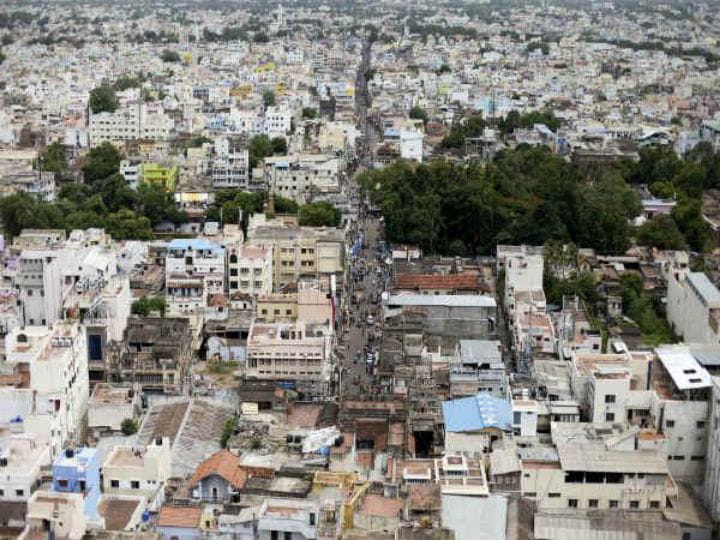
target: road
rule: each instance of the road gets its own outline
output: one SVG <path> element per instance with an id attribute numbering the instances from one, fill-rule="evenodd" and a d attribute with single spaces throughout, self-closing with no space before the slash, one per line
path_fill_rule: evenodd
<path id="1" fill-rule="evenodd" d="M 373 374 L 378 357 L 377 351 L 382 341 L 382 315 L 380 305 L 380 295 L 383 291 L 387 269 L 377 254 L 378 241 L 383 237 L 381 220 L 370 215 L 358 196 L 356 200 L 358 218 L 353 231 L 353 240 L 361 235 L 364 240 L 361 252 L 350 260 L 347 275 L 348 286 L 346 320 L 339 342 L 339 348 L 342 352 L 339 367 L 341 374 L 341 394 L 343 398 L 367 397 L 373 393 Z M 350 178 L 350 191 L 357 192 L 357 177 L 370 162 L 373 143 L 377 137 L 376 126 L 367 118 L 370 101 L 365 74 L 370 68 L 370 43 L 366 42 L 363 47 L 362 60 L 358 68 L 356 80 L 356 119 L 358 127 L 363 134 L 363 140 L 358 146 L 359 167 Z M 368 316 L 372 317 L 372 324 L 368 324 Z"/>

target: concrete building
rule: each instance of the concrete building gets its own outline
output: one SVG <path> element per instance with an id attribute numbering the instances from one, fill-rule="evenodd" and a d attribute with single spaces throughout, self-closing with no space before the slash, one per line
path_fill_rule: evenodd
<path id="1" fill-rule="evenodd" d="M 159 437 L 146 446 L 141 448 L 118 446 L 110 451 L 103 462 L 102 469 L 103 474 L 102 481 L 103 493 L 113 495 L 128 495 L 145 497 L 148 501 L 149 508 L 154 510 L 158 508 L 164 500 L 165 483 L 171 475 L 172 460 L 171 455 L 171 441 L 167 438 Z"/>
<path id="2" fill-rule="evenodd" d="M 668 498 L 677 495 L 677 488 L 669 471 L 665 456 L 656 449 L 636 449 L 636 431 L 629 430 L 621 424 L 605 425 L 562 423 L 552 423 L 552 437 L 554 448 L 541 452 L 524 452 L 521 456 L 522 471 L 521 490 L 523 496 L 535 499 L 539 510 L 552 509 L 608 509 L 644 511 L 661 510 L 666 507 Z"/>
<path id="3" fill-rule="evenodd" d="M 105 383 L 98 383 L 94 388 L 88 404 L 88 428 L 98 435 L 105 431 L 120 432 L 124 419 L 137 419 L 140 409 L 140 395 L 133 385 L 113 385 Z"/>
<path id="4" fill-rule="evenodd" d="M 257 540 L 273 540 L 277 538 L 289 538 L 293 540 L 312 540 L 317 538 L 317 530 L 320 511 L 320 506 L 318 502 L 312 499 L 288 499 L 266 498 L 260 508 L 257 520 Z"/>
<path id="5" fill-rule="evenodd" d="M 227 277 L 229 294 L 232 295 L 237 293 L 256 297 L 271 292 L 273 284 L 273 249 L 257 246 L 241 245 L 228 247 Z"/>
<path id="6" fill-rule="evenodd" d="M 60 493 L 48 491 L 36 491 L 28 502 L 27 523 L 26 532 L 29 538 L 39 535 L 45 536 L 52 530 L 55 537 L 70 540 L 81 540 L 87 531 L 88 524 L 84 509 L 84 497 L 78 493 Z"/>
<path id="7" fill-rule="evenodd" d="M 329 155 L 313 154 L 297 155 L 269 157 L 264 159 L 263 174 L 264 181 L 270 191 L 291 199 L 300 204 L 304 204 L 331 194 L 336 194 L 340 192 L 341 162 L 339 158 Z"/>
<path id="8" fill-rule="evenodd" d="M 215 141 L 215 155 L 210 162 L 209 171 L 214 190 L 231 188 L 245 190 L 249 189 L 250 175 L 248 141 L 247 137 L 226 137 L 218 137 Z"/>
<path id="9" fill-rule="evenodd" d="M 178 168 L 176 165 L 168 166 L 164 166 L 157 163 L 142 163 L 142 181 L 149 184 L 161 187 L 166 191 L 174 192 L 178 181 Z"/>
<path id="10" fill-rule="evenodd" d="M 709 426 L 707 440 L 707 452 L 705 462 L 705 476 L 703 486 L 703 498 L 709 512 L 713 520 L 720 521 L 720 377 L 712 377 L 712 393 L 710 403 L 710 413 L 708 418 Z"/>
<path id="11" fill-rule="evenodd" d="M 82 496 L 84 512 L 88 522 L 94 523 L 99 521 L 98 506 L 101 494 L 100 475 L 100 457 L 96 448 L 68 448 L 57 457 L 53 465 L 53 491 L 57 493 L 75 493 Z"/>
<path id="12" fill-rule="evenodd" d="M 20 434 L 6 435 L 0 439 L 0 503 L 7 514 L 6 526 L 17 528 L 25 525 L 24 520 L 10 517 L 14 514 L 25 515 L 27 502 L 37 488 L 41 472 L 41 468 L 47 466 L 51 463 L 49 443 L 37 442 L 32 436 Z M 10 510 L 15 508 L 15 512 Z M 1 517 L 0 521 L 4 521 Z"/>
<path id="13" fill-rule="evenodd" d="M 690 272 L 684 275 L 672 276 L 668 279 L 667 304 L 667 317 L 676 333 L 682 336 L 686 343 L 720 344 L 720 292 L 703 272 Z"/>
<path id="14" fill-rule="evenodd" d="M 500 342 L 493 340 L 460 340 L 455 355 L 450 365 L 450 393 L 452 397 L 475 395 L 479 392 L 488 392 L 498 397 L 503 398 L 507 395 L 508 389 L 507 375 L 503 361 Z"/>
<path id="15" fill-rule="evenodd" d="M 66 441 L 80 435 L 79 428 L 87 409 L 89 389 L 86 341 L 84 327 L 76 323 L 58 322 L 52 328 L 38 327 L 17 328 L 5 337 L 6 365 L 12 377 L 19 377 L 18 382 L 2 388 L 0 412 L 10 418 L 21 417 L 24 432 L 35 437 L 38 442 L 48 442 L 51 447 L 51 456 L 55 457 Z"/>
<path id="16" fill-rule="evenodd" d="M 248 474 L 241 466 L 240 458 L 227 450 L 223 449 L 215 453 L 199 465 L 189 482 L 189 486 L 193 499 L 216 503 L 230 501 L 243 487 Z"/>
<path id="17" fill-rule="evenodd" d="M 207 305 L 207 300 L 210 295 L 223 293 L 225 276 L 225 250 L 220 246 L 203 239 L 176 239 L 169 243 L 165 261 L 166 283 L 166 297 L 169 315 L 202 315 Z"/>
<path id="18" fill-rule="evenodd" d="M 136 190 L 142 180 L 143 166 L 140 161 L 121 160 L 119 173 L 123 176 L 129 188 Z"/>
<path id="19" fill-rule="evenodd" d="M 284 381 L 314 381 L 320 384 L 327 381 L 330 375 L 329 352 L 331 344 L 331 333 L 326 325 L 312 325 L 300 320 L 295 323 L 264 323 L 254 322 L 251 327 L 247 344 L 247 360 L 246 377 L 254 379 Z"/>

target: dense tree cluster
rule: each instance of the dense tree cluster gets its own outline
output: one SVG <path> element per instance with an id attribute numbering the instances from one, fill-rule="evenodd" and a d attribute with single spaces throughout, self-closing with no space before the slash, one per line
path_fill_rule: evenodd
<path id="1" fill-rule="evenodd" d="M 102 227 L 116 239 L 152 239 L 154 225 L 167 221 L 178 223 L 184 221 L 184 215 L 177 210 L 172 193 L 167 193 L 159 185 L 141 184 L 136 192 L 130 189 L 123 178 L 118 172 L 120 155 L 112 145 L 106 143 L 88 152 L 83 170 L 85 183 L 69 182 L 63 185 L 57 201 L 52 203 L 41 201 L 30 195 L 19 193 L 0 199 L 0 214 L 6 234 L 16 236 L 25 228 L 39 228 L 82 229 L 92 227 Z"/>
<path id="2" fill-rule="evenodd" d="M 154 312 L 158 312 L 163 318 L 167 308 L 165 298 L 161 296 L 155 297 L 142 297 L 132 302 L 131 309 L 131 313 L 142 316 L 147 316 Z"/>
<path id="3" fill-rule="evenodd" d="M 288 152 L 287 142 L 284 137 L 275 137 L 271 139 L 267 135 L 261 134 L 251 138 L 249 142 L 249 164 L 251 169 L 255 168 L 262 159 L 274 155 L 284 155 Z"/>
<path id="4" fill-rule="evenodd" d="M 364 173 L 359 181 L 381 208 L 386 221 L 386 235 L 390 241 L 417 244 L 428 252 L 456 255 L 491 253 L 497 243 L 526 243 L 540 245 L 551 239 L 568 241 L 606 253 L 623 252 L 629 245 L 630 227 L 627 220 L 638 214 L 640 209 L 638 197 L 617 171 L 608 171 L 591 181 L 586 179 L 574 164 L 554 155 L 547 148 L 522 145 L 514 150 L 502 152 L 487 166 L 476 164 L 466 166 L 440 161 L 415 166 L 400 162 L 381 170 Z"/>
<path id="5" fill-rule="evenodd" d="M 89 104 L 90 108 L 93 114 L 97 114 L 101 112 L 113 112 L 118 108 L 119 104 L 114 88 L 109 85 L 102 85 L 90 91 Z"/>
<path id="6" fill-rule="evenodd" d="M 322 201 L 303 205 L 299 209 L 299 221 L 300 225 L 318 227 L 326 226 L 331 227 L 336 227 L 340 224 L 341 216 L 341 212 L 334 206 L 330 203 L 325 201 Z"/>
<path id="7" fill-rule="evenodd" d="M 669 219 L 665 216 L 657 216 L 639 228 L 637 238 L 639 243 L 667 249 L 679 249 L 688 246 L 691 250 L 700 252 L 711 250 L 714 246 L 713 234 L 702 216 L 702 195 L 705 190 L 720 188 L 720 155 L 715 153 L 710 143 L 702 142 L 681 159 L 677 155 L 671 147 L 653 146 L 641 149 L 639 162 L 624 172 L 630 183 L 647 186 L 654 195 L 663 198 L 675 198 L 677 203 Z"/>
<path id="8" fill-rule="evenodd" d="M 161 54 L 161 60 L 166 63 L 178 63 L 182 60 L 178 52 L 173 50 L 168 49 L 164 49 Z"/>

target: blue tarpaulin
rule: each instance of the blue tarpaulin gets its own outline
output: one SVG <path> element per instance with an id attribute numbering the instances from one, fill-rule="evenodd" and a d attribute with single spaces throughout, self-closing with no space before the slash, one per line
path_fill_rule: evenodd
<path id="1" fill-rule="evenodd" d="M 446 401 L 442 405 L 446 432 L 466 432 L 477 431 L 488 428 L 495 428 L 508 431 L 512 429 L 512 408 L 509 402 L 486 393 L 480 393 L 475 396 Z"/>

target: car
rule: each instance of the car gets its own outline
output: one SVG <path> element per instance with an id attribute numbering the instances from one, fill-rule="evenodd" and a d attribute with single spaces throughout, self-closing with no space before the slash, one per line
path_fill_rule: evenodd
<path id="1" fill-rule="evenodd" d="M 366 319 L 366 323 L 369 325 L 374 325 L 375 323 L 375 319 L 372 315 L 368 315 Z"/>

